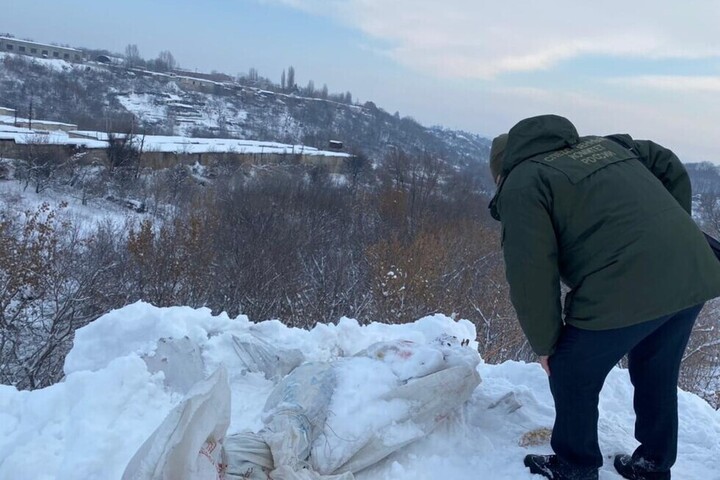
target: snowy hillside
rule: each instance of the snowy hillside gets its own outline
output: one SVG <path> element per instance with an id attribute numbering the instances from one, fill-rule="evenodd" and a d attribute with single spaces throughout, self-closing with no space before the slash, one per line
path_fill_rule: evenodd
<path id="1" fill-rule="evenodd" d="M 262 428 L 261 410 L 275 383 L 244 364 L 233 345 L 233 337 L 260 339 L 279 349 L 298 349 L 307 361 L 332 362 L 352 355 L 379 341 L 408 340 L 422 347 L 447 336 L 470 340 L 468 350 L 477 349 L 475 327 L 468 321 L 456 322 L 439 314 L 404 325 L 371 324 L 364 326 L 345 318 L 336 325 L 319 325 L 310 331 L 289 328 L 277 321 L 252 323 L 245 317 L 212 316 L 207 309 L 194 310 L 186 307 L 156 308 L 144 303 L 136 303 L 106 315 L 76 332 L 75 345 L 65 362 L 65 381 L 38 391 L 20 391 L 8 386 L 0 386 L 0 478 L 119 480 L 131 457 L 170 411 L 182 400 L 182 393 L 168 386 L 178 382 L 160 372 L 152 374 L 142 356 L 151 356 L 163 338 L 188 338 L 201 352 L 206 376 L 222 364 L 227 368 L 232 395 L 230 433 Z M 500 365 L 479 364 L 478 371 L 483 380 L 463 407 L 448 418 L 429 436 L 397 452 L 356 476 L 360 480 L 472 479 L 513 480 L 533 478 L 522 465 L 522 457 L 528 452 L 549 452 L 547 437 L 539 429 L 552 426 L 553 408 L 546 377 L 538 365 L 510 362 Z M 718 479 L 717 456 L 720 451 L 720 415 L 698 397 L 682 392 L 680 396 L 680 451 L 673 477 L 677 480 Z M 601 395 L 600 440 L 605 456 L 634 449 L 631 387 L 625 370 L 613 370 Z M 382 366 L 397 367 L 397 361 L 386 358 L 383 362 L 365 361 L 366 368 L 345 371 L 345 401 L 355 401 L 356 409 L 350 414 L 337 410 L 336 425 L 352 426 L 357 431 L 371 426 L 388 412 L 364 410 L 387 377 Z M 434 364 L 431 355 L 420 355 L 410 370 L 395 370 L 399 378 L 426 373 Z M 608 460 L 599 477 L 604 480 L 619 479 Z M 536 443 L 524 448 L 520 443 Z"/>
<path id="2" fill-rule="evenodd" d="M 393 147 L 413 154 L 430 153 L 453 165 L 474 167 L 488 159 L 490 140 L 472 133 L 422 126 L 411 118 L 388 113 L 371 102 L 359 105 L 272 91 L 231 82 L 213 84 L 212 88 L 201 90 L 189 88 L 178 77 L 153 72 L 106 67 L 96 64 L 72 64 L 61 60 L 35 59 L 0 52 L 0 106 L 17 109 L 20 116 L 28 116 L 29 102 L 27 91 L 34 91 L 34 117 L 76 123 L 81 129 L 104 130 L 110 120 L 115 130 L 131 124 L 131 116 L 150 134 L 234 138 L 301 144 L 321 149 L 326 149 L 330 139 L 344 142 L 347 151 L 361 151 L 374 160 L 380 160 Z"/>

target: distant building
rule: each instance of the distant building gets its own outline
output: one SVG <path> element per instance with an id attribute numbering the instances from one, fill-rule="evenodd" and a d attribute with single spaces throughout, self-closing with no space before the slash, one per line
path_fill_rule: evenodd
<path id="1" fill-rule="evenodd" d="M 17 121 L 13 122 L 13 125 L 17 127 L 37 129 L 47 131 L 59 131 L 68 132 L 77 130 L 78 126 L 74 124 L 41 120 L 31 120 L 23 118 L 18 118 Z"/>
<path id="2" fill-rule="evenodd" d="M 208 92 L 209 91 L 213 91 L 216 87 L 220 87 L 223 85 L 219 82 L 193 77 L 181 76 L 174 74 L 170 74 L 170 76 L 176 79 L 184 88 L 192 90 Z"/>
<path id="3" fill-rule="evenodd" d="M 101 63 L 111 65 L 122 65 L 126 62 L 123 58 L 107 55 L 102 54 L 95 57 L 95 61 Z"/>
<path id="4" fill-rule="evenodd" d="M 342 150 L 344 146 L 343 142 L 335 140 L 330 140 L 328 146 L 331 151 L 338 151 Z"/>
<path id="5" fill-rule="evenodd" d="M 145 135 L 135 139 L 135 146 L 138 147 L 137 142 L 142 142 L 140 153 L 140 163 L 143 168 L 159 169 L 175 167 L 179 165 L 193 165 L 197 163 L 208 166 L 231 162 L 240 165 L 321 165 L 333 173 L 340 173 L 351 156 L 345 153 L 319 150 L 312 147 L 250 140 L 197 138 Z M 69 157 L 77 153 L 83 153 L 82 162 L 86 164 L 107 164 L 108 134 L 104 132 L 92 131 L 51 131 L 46 127 L 54 125 L 70 125 L 56 122 L 33 121 L 33 129 L 0 123 L 0 158 L 23 158 L 29 146 L 42 151 Z M 43 130 L 36 130 L 36 123 L 42 123 Z"/>
<path id="6" fill-rule="evenodd" d="M 232 82 L 233 78 L 226 74 L 216 72 L 212 73 L 205 73 L 186 70 L 175 69 L 171 73 L 177 76 L 182 77 L 187 77 L 221 83 L 228 82 Z"/>
<path id="7" fill-rule="evenodd" d="M 0 106 L 0 126 L 5 125 L 10 125 L 14 127 L 29 128 L 37 129 L 45 131 L 62 131 L 67 132 L 77 130 L 77 125 L 68 123 L 34 119 L 31 120 L 27 118 L 19 117 L 16 114 L 16 110 L 6 107 Z"/>
<path id="8" fill-rule="evenodd" d="M 16 39 L 11 37 L 0 36 L 0 52 L 7 53 L 11 53 L 36 57 L 40 58 L 57 59 L 80 63 L 84 61 L 83 53 L 79 50 L 71 48 L 45 44 L 23 40 Z"/>

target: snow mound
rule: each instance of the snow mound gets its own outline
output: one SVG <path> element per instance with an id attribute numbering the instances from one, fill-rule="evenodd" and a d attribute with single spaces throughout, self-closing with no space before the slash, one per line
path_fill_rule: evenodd
<path id="1" fill-rule="evenodd" d="M 474 325 L 436 314 L 405 325 L 370 324 L 362 327 L 355 320 L 343 318 L 335 325 L 319 325 L 311 330 L 289 328 L 277 321 L 253 323 L 246 317 L 213 316 L 209 310 L 183 307 L 159 308 L 140 302 L 109 313 L 77 332 L 74 347 L 66 359 L 64 382 L 31 393 L 0 385 L 0 478 L 75 479 L 118 480 L 135 452 L 182 399 L 182 392 L 171 387 L 170 373 L 148 367 L 147 359 L 161 354 L 163 338 L 188 339 L 199 347 L 199 367 L 205 376 L 223 366 L 227 369 L 232 399 L 230 433 L 261 430 L 263 407 L 275 384 L 261 372 L 252 372 L 236 351 L 238 340 L 259 339 L 279 349 L 301 352 L 306 361 L 328 362 L 360 353 L 367 359 L 343 365 L 343 399 L 335 398 L 336 420 L 353 415 L 353 407 L 378 399 L 383 378 L 400 379 L 431 373 L 441 363 L 436 349 L 421 347 L 444 339 L 469 340 L 470 349 L 477 349 Z M 529 452 L 550 452 L 546 431 L 553 421 L 552 400 L 545 375 L 537 364 L 509 362 L 499 365 L 479 364 L 478 369 L 483 381 L 459 414 L 428 435 L 355 476 L 360 480 L 400 480 L 490 478 L 494 480 L 534 479 L 522 465 L 522 457 Z M 720 414 L 696 396 L 681 391 L 679 457 L 672 477 L 680 480 L 720 479 L 715 467 L 720 446 Z M 634 450 L 632 390 L 626 370 L 613 370 L 600 397 L 600 445 L 607 456 Z M 346 429 L 343 434 L 361 434 L 372 430 L 375 419 L 389 412 L 378 411 L 376 416 L 354 417 L 333 427 Z M 393 358 L 403 358 L 403 341 L 417 344 L 413 362 L 395 362 Z M 604 480 L 619 479 L 608 460 L 599 477 Z M 460 355 L 444 360 L 461 364 L 468 361 Z M 392 342 L 392 348 L 377 349 L 373 343 Z"/>

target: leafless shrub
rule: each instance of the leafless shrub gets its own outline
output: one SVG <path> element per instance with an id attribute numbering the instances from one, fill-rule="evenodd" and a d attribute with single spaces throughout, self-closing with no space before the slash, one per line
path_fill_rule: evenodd
<path id="1" fill-rule="evenodd" d="M 36 193 L 40 193 L 50 187 L 57 178 L 57 174 L 71 165 L 72 155 L 64 146 L 53 144 L 50 140 L 48 135 L 36 134 L 26 139 L 26 143 L 19 145 L 20 153 L 15 175 L 18 180 L 23 183 L 25 189 L 32 185 Z"/>
<path id="2" fill-rule="evenodd" d="M 90 262 L 84 257 L 89 253 L 96 252 L 97 238 L 80 238 L 70 223 L 62 219 L 61 211 L 63 206 L 56 210 L 44 204 L 35 211 L 25 213 L 16 217 L 5 216 L 0 223 L 0 359 L 0 381 L 22 388 L 35 388 L 45 386 L 60 379 L 62 375 L 62 364 L 76 329 L 86 324 L 109 307 L 102 299 L 108 294 L 103 293 L 103 282 L 109 278 L 114 262 L 108 257 L 105 263 L 99 262 L 97 256 Z"/>
<path id="3" fill-rule="evenodd" d="M 681 368 L 680 384 L 682 388 L 698 394 L 704 398 L 716 408 L 720 408 L 720 329 L 718 323 L 718 316 L 720 312 L 720 303 L 717 299 L 707 303 L 697 320 L 691 338 L 684 356 Z"/>

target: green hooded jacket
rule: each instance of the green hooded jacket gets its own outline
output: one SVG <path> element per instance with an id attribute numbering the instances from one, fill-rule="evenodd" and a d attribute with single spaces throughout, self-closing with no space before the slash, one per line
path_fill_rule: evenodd
<path id="1" fill-rule="evenodd" d="M 580 137 L 570 120 L 554 115 L 544 115 L 523 120 L 510 130 L 502 168 L 502 181 L 490 205 L 492 217 L 502 222 L 502 241 L 511 298 L 522 327 L 535 353 L 546 356 L 552 353 L 564 323 L 588 330 L 614 329 L 652 320 L 720 296 L 720 265 L 691 216 L 691 189 L 688 175 L 678 158 L 669 150 L 649 141 L 635 140 L 626 135 Z M 571 289 L 561 306 L 560 280 Z"/>

